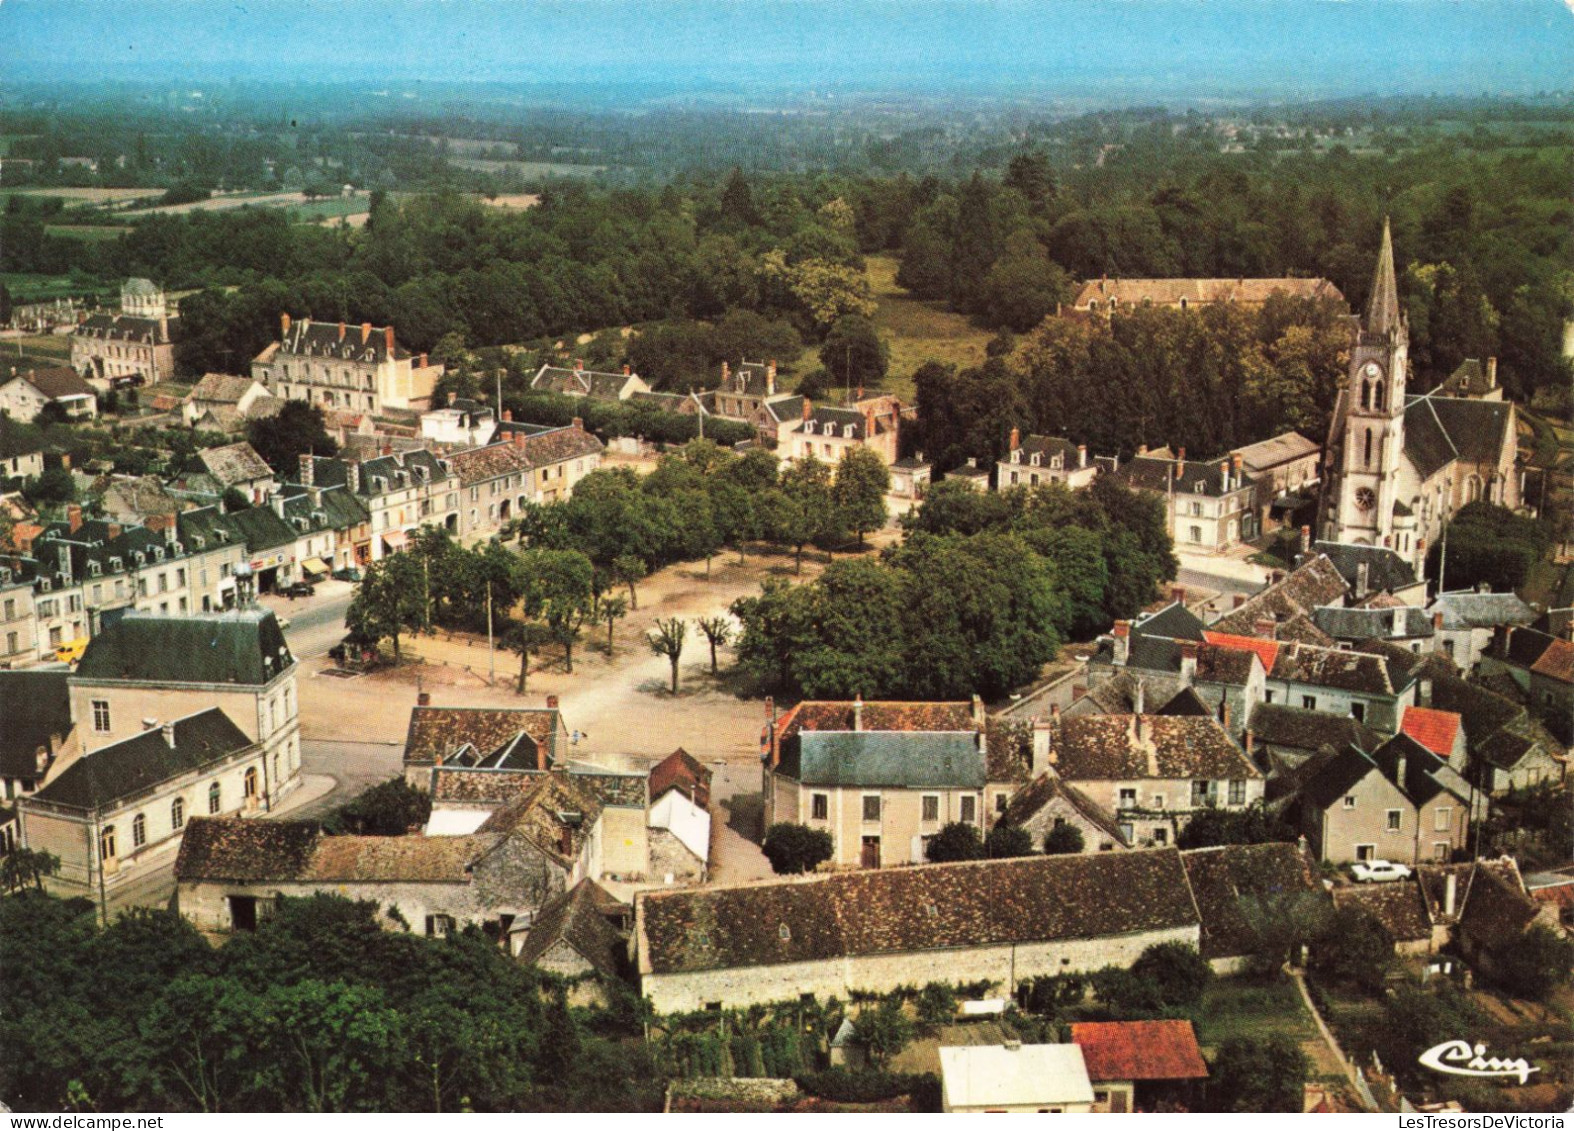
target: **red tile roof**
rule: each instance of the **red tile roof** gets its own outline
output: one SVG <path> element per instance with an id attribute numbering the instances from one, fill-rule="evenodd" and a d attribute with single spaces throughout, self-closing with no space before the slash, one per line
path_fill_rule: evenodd
<path id="1" fill-rule="evenodd" d="M 1201 1079 L 1209 1074 L 1197 1042 L 1192 1023 L 1186 1019 L 1118 1022 L 1074 1023 L 1071 1027 L 1071 1041 L 1082 1048 L 1089 1080 L 1094 1082 L 1117 1081 Z"/>
<path id="2" fill-rule="evenodd" d="M 1547 648 L 1530 670 L 1535 673 L 1565 683 L 1574 683 L 1574 643 L 1557 638 Z"/>
<path id="3" fill-rule="evenodd" d="M 1271 673 L 1281 644 L 1274 640 L 1206 630 L 1203 633 L 1205 642 L 1222 647 L 1248 650 L 1256 653 L 1261 660 L 1265 670 Z"/>
<path id="4" fill-rule="evenodd" d="M 1402 732 L 1445 760 L 1451 755 L 1461 724 L 1461 716 L 1454 712 L 1414 706 L 1409 706 L 1405 711 L 1402 722 Z"/>
<path id="5" fill-rule="evenodd" d="M 711 772 L 680 747 L 652 768 L 649 775 L 649 797 L 653 802 L 669 789 L 678 788 L 684 795 L 701 808 L 708 808 Z"/>

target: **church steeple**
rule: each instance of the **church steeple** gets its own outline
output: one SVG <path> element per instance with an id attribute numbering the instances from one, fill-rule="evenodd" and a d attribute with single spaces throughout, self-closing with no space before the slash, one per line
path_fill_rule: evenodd
<path id="1" fill-rule="evenodd" d="M 1400 311 L 1390 225 L 1389 219 L 1385 216 L 1380 252 L 1371 289 L 1364 327 L 1369 334 L 1384 334 L 1397 331 L 1400 327 Z"/>

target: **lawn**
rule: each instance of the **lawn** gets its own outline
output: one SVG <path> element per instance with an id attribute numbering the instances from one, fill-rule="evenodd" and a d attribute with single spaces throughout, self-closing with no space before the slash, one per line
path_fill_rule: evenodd
<path id="1" fill-rule="evenodd" d="M 303 204 L 289 206 L 289 213 L 292 219 L 310 221 L 333 218 L 365 213 L 369 211 L 369 197 L 358 194 L 348 198 L 338 197 L 320 199 Z"/>
<path id="2" fill-rule="evenodd" d="M 942 303 L 914 299 L 894 282 L 900 260 L 891 256 L 870 256 L 867 260 L 867 275 L 878 306 L 873 321 L 890 350 L 890 374 L 883 389 L 911 404 L 913 396 L 912 374 L 927 361 L 937 361 L 962 367 L 982 365 L 992 332 L 975 327 L 965 316 L 947 310 Z"/>
<path id="3" fill-rule="evenodd" d="M 0 197 L 21 196 L 54 197 L 64 200 L 66 208 L 80 206 L 119 203 L 142 199 L 154 199 L 162 195 L 163 190 L 143 188 L 91 188 L 69 187 L 13 188 L 0 193 Z"/>
<path id="4" fill-rule="evenodd" d="M 1283 980 L 1268 983 L 1246 978 L 1222 978 L 1214 980 L 1205 992 L 1197 1019 L 1199 1043 L 1212 1048 L 1232 1038 L 1262 1039 L 1277 1033 L 1287 1035 L 1300 1042 L 1319 1040 L 1317 1029 L 1293 983 Z"/>

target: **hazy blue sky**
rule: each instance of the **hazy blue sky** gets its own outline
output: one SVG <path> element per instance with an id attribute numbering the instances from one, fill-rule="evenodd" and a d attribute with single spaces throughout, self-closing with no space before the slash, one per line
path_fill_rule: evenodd
<path id="1" fill-rule="evenodd" d="M 1289 94 L 1345 92 L 1515 92 L 1574 88 L 1574 14 L 1562 0 L 1013 0 L 754 0 L 726 3 L 709 0 L 547 0 L 3 0 L 0 4 L 0 76 L 16 79 L 314 79 L 356 81 L 445 80 L 727 82 L 831 86 L 983 86 L 1025 83 L 1084 91 L 1193 93 L 1280 89 Z"/>

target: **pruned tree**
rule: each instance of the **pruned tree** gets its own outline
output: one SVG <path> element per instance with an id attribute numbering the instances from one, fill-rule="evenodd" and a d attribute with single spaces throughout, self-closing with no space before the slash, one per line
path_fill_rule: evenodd
<path id="1" fill-rule="evenodd" d="M 679 665 L 687 633 L 687 622 L 678 617 L 663 621 L 658 618 L 653 629 L 647 633 L 647 640 L 652 651 L 657 654 L 667 657 L 671 667 L 671 692 L 676 695 L 679 689 Z"/>
<path id="2" fill-rule="evenodd" d="M 731 619 L 724 615 L 698 619 L 697 624 L 707 639 L 710 651 L 711 673 L 715 677 L 718 673 L 718 648 L 726 645 L 731 640 L 734 629 L 734 625 Z"/>
<path id="3" fill-rule="evenodd" d="M 616 622 L 626 616 L 629 610 L 628 601 L 621 596 L 603 595 L 596 599 L 593 618 L 594 623 L 605 625 L 607 632 L 606 654 L 611 659 L 614 649 L 614 634 Z"/>
<path id="4" fill-rule="evenodd" d="M 519 655 L 520 663 L 516 686 L 516 694 L 525 694 L 531 656 L 552 639 L 551 633 L 545 625 L 535 621 L 526 621 L 514 624 L 502 635 L 502 642 L 507 649 Z"/>
<path id="5" fill-rule="evenodd" d="M 797 874 L 812 871 L 821 863 L 831 858 L 834 847 L 830 832 L 799 824 L 782 822 L 772 825 L 767 831 L 762 850 L 777 874 Z"/>
<path id="6" fill-rule="evenodd" d="M 610 575 L 613 582 L 627 587 L 629 594 L 629 609 L 638 610 L 638 602 L 636 584 L 648 575 L 649 569 L 644 560 L 634 554 L 620 554 L 611 561 Z"/>
<path id="7" fill-rule="evenodd" d="M 1085 838 L 1081 828 L 1069 822 L 1064 822 L 1054 826 L 1046 833 L 1043 844 L 1045 855 L 1080 854 L 1085 846 Z"/>

